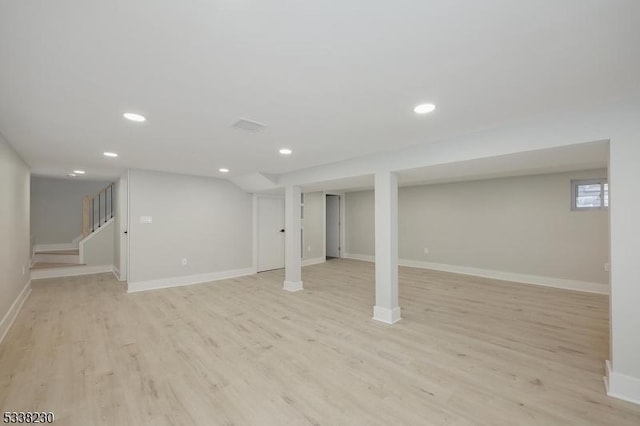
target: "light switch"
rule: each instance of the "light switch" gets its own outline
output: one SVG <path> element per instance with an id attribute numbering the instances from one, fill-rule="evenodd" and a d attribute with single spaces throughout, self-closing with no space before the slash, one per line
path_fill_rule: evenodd
<path id="1" fill-rule="evenodd" d="M 140 223 L 143 224 L 148 224 L 152 223 L 152 216 L 140 216 Z"/>

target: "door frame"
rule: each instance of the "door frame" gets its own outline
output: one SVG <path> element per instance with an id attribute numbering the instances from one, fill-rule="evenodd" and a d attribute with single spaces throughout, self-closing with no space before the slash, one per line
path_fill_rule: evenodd
<path id="1" fill-rule="evenodd" d="M 259 194 L 255 193 L 253 195 L 253 245 L 252 268 L 254 274 L 258 272 L 258 259 L 259 255 L 258 250 L 258 237 L 259 233 L 258 226 L 258 217 L 259 209 L 258 207 L 260 198 L 284 200 L 284 195 Z"/>

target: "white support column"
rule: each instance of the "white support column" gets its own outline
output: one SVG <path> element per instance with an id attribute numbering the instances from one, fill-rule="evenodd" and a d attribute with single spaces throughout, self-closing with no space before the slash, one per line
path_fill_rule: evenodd
<path id="1" fill-rule="evenodd" d="M 373 319 L 389 324 L 393 324 L 401 319 L 398 297 L 398 195 L 397 176 L 391 172 L 377 172 L 375 178 L 375 302 Z"/>
<path id="2" fill-rule="evenodd" d="M 610 245 L 611 249 L 610 272 L 611 283 L 610 306 L 610 360 L 606 364 L 606 376 L 605 381 L 608 395 L 640 404 L 640 271 L 638 264 L 640 249 L 640 193 L 637 186 L 640 181 L 640 130 L 638 134 L 619 138 L 612 138 L 610 142 L 610 167 L 609 172 L 610 194 Z"/>
<path id="3" fill-rule="evenodd" d="M 301 277 L 301 208 L 301 188 L 297 186 L 287 186 L 285 192 L 285 274 L 284 289 L 290 291 L 299 291 L 303 289 L 303 283 Z"/>

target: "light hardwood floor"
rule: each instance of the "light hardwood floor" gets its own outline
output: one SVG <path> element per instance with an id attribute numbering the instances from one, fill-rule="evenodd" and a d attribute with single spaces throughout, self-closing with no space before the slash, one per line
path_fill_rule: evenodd
<path id="1" fill-rule="evenodd" d="M 400 293 L 403 320 L 391 327 L 372 320 L 374 265 L 364 262 L 337 259 L 303 269 L 305 291 L 294 293 L 282 291 L 283 271 L 275 271 L 213 283 L 131 294 L 109 274 L 34 281 L 32 293 L 0 348 L 0 407 L 5 411 L 54 411 L 59 425 L 385 425 L 474 424 L 497 425 L 640 425 L 640 407 L 605 396 L 602 378 L 608 351 L 608 297 L 402 267 Z"/>

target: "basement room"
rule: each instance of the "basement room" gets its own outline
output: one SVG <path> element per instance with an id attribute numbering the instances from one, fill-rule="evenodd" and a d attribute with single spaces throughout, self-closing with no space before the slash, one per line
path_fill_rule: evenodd
<path id="1" fill-rule="evenodd" d="M 73 425 L 640 425 L 640 270 L 637 266 L 640 249 L 640 81 L 640 3 L 629 0 L 574 2 L 440 1 L 389 3 L 355 1 L 306 4 L 284 1 L 163 3 L 138 0 L 91 4 L 77 0 L 43 1 L 0 2 L 0 407 L 3 422 Z"/>

